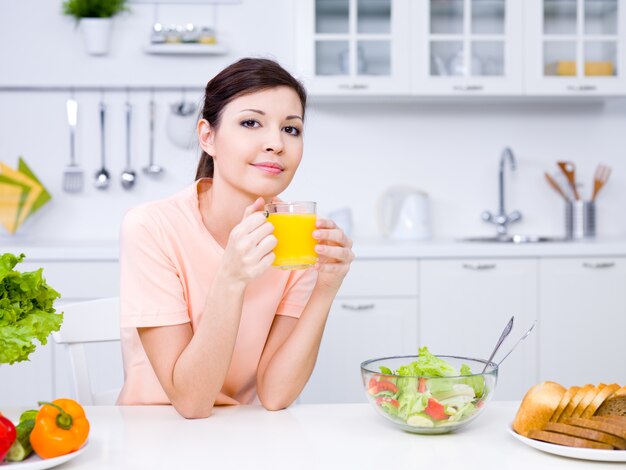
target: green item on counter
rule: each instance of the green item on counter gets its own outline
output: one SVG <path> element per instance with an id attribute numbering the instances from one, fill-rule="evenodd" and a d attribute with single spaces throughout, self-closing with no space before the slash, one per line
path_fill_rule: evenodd
<path id="1" fill-rule="evenodd" d="M 54 302 L 61 295 L 46 283 L 41 268 L 31 272 L 21 272 L 14 270 L 15 266 L 25 258 L 24 254 L 17 256 L 10 253 L 0 254 L 0 363 L 13 363 L 27 360 L 36 347 L 33 340 L 37 339 L 41 345 L 45 345 L 51 332 L 59 330 L 63 319 L 62 313 L 56 313 Z"/>
<path id="2" fill-rule="evenodd" d="M 30 436 L 35 424 L 35 418 L 39 410 L 27 410 L 20 417 L 20 422 L 16 427 L 17 437 L 8 452 L 5 458 L 7 461 L 18 462 L 23 460 L 29 456 L 33 451 L 30 441 Z"/>
<path id="3" fill-rule="evenodd" d="M 38 178 L 37 178 L 20 155 L 18 162 L 18 171 L 27 176 L 36 182 L 41 186 L 42 190 L 40 194 L 32 205 L 29 216 L 34 213 L 44 205 L 52 199 L 50 194 Z"/>

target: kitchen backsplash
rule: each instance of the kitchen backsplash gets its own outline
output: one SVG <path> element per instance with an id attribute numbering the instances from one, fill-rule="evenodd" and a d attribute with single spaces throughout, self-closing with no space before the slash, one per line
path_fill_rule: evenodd
<path id="1" fill-rule="evenodd" d="M 429 193 L 432 206 L 432 232 L 436 239 L 495 233 L 495 227 L 480 220 L 482 210 L 497 210 L 497 176 L 500 153 L 506 145 L 513 149 L 519 166 L 515 172 L 505 171 L 507 211 L 520 210 L 524 218 L 510 227 L 512 232 L 557 235 L 564 232 L 564 203 L 544 181 L 543 172 L 556 170 L 555 160 L 564 159 L 575 161 L 583 194 L 591 194 L 594 168 L 601 162 L 614 167 L 611 179 L 597 201 L 597 236 L 626 235 L 626 191 L 623 135 L 626 128 L 626 99 L 582 102 L 552 101 L 497 101 L 382 103 L 334 103 L 311 100 L 305 131 L 305 155 L 299 173 L 283 198 L 317 200 L 322 214 L 348 206 L 353 212 L 353 236 L 360 238 L 378 237 L 377 211 L 380 196 L 392 185 L 414 186 Z M 144 201 L 165 197 L 192 182 L 199 148 L 180 149 L 166 136 L 168 106 L 181 99 L 181 91 L 159 91 L 155 93 L 156 106 L 155 161 L 166 169 L 161 179 L 150 179 L 140 171 L 149 158 L 149 91 L 85 92 L 78 90 L 73 94 L 79 104 L 76 149 L 77 159 L 85 171 L 85 191 L 72 195 L 62 191 L 62 173 L 69 160 L 69 133 L 65 106 L 69 92 L 0 91 L 0 160 L 14 167 L 21 154 L 53 195 L 51 203 L 26 223 L 14 240 L 115 239 L 125 210 Z M 105 74 L 124 73 L 136 84 L 125 48 L 138 47 L 146 40 L 144 24 L 152 24 L 152 7 L 133 4 L 133 15 L 116 19 L 115 30 L 124 34 L 114 35 L 113 56 L 99 59 L 85 58 L 80 43 L 66 49 L 63 43 L 78 38 L 70 21 L 54 16 L 61 7 L 45 0 L 31 0 L 10 8 L 29 20 L 33 26 L 54 18 L 47 26 L 55 31 L 32 30 L 38 46 L 29 45 L 24 53 L 10 47 L 8 37 L 18 31 L 10 23 L 0 30 L 0 53 L 4 64 L 22 64 L 35 75 L 43 72 L 36 62 L 58 57 L 59 68 L 50 69 L 51 84 L 60 85 L 62 78 L 73 76 L 62 65 L 107 66 Z M 160 59 L 169 84 L 180 75 L 180 84 L 204 83 L 224 65 L 243 55 L 273 56 L 293 68 L 294 54 L 292 24 L 288 21 L 293 3 L 287 0 L 263 1 L 266 8 L 276 14 L 271 37 L 261 37 L 257 43 L 236 37 L 237 27 L 263 31 L 255 20 L 259 8 L 254 1 L 224 8 L 221 23 L 232 54 L 220 57 L 162 59 L 146 55 L 136 67 L 153 67 Z M 107 104 L 107 162 L 113 181 L 108 191 L 94 189 L 93 176 L 100 166 L 100 136 L 97 106 L 102 98 Z M 125 165 L 125 130 L 124 103 L 128 99 L 133 105 L 131 156 L 139 180 L 131 191 L 122 190 L 119 179 Z M 201 89 L 185 93 L 190 101 L 201 102 Z M 59 42 L 43 40 L 58 35 Z M 152 83 L 163 83 L 163 77 L 156 77 Z M 190 60 L 195 61 L 191 68 L 183 65 Z M 9 238 L 0 234 L 0 244 Z"/>

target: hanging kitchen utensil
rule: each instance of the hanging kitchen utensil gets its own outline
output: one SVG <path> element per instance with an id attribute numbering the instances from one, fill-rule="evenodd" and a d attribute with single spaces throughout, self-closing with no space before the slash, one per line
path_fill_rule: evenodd
<path id="1" fill-rule="evenodd" d="M 65 168 L 63 176 L 63 191 L 70 193 L 74 193 L 82 191 L 83 187 L 84 173 L 82 169 L 76 164 L 75 155 L 75 135 L 77 120 L 77 111 L 78 105 L 76 100 L 72 98 L 69 98 L 66 103 L 67 115 L 70 132 L 70 164 Z"/>
<path id="2" fill-rule="evenodd" d="M 163 173 L 164 169 L 160 166 L 154 163 L 154 145 L 155 135 L 154 137 L 155 124 L 156 104 L 152 95 L 149 105 L 149 113 L 150 117 L 149 126 L 149 164 L 143 168 L 143 172 L 148 175 L 154 177 L 158 177 Z"/>
<path id="3" fill-rule="evenodd" d="M 574 196 L 575 200 L 580 200 L 579 194 L 576 187 L 575 166 L 573 162 L 567 161 L 558 161 L 557 164 L 563 173 L 564 173 L 568 180 L 569 184 L 572 189 Z"/>
<path id="4" fill-rule="evenodd" d="M 505 327 L 489 358 L 485 364 L 484 368 L 482 372 L 484 374 L 488 366 L 491 362 L 493 358 L 503 342 L 510 333 L 513 327 L 514 321 L 514 317 L 513 315 Z"/>
<path id="5" fill-rule="evenodd" d="M 125 102 L 126 128 L 126 167 L 122 173 L 121 180 L 122 187 L 127 190 L 132 189 L 136 181 L 136 174 L 134 170 L 132 170 L 131 163 L 131 128 L 132 106 L 130 102 Z"/>
<path id="6" fill-rule="evenodd" d="M 612 171 L 610 166 L 599 164 L 594 174 L 594 180 L 593 191 L 591 201 L 595 201 L 596 198 L 599 192 L 604 186 L 608 180 Z"/>
<path id="7" fill-rule="evenodd" d="M 184 90 L 181 99 L 181 100 L 170 105 L 170 112 L 167 117 L 167 134 L 171 142 L 180 148 L 187 149 L 191 148 L 196 140 L 195 132 L 197 116 L 197 104 L 186 100 Z"/>
<path id="8" fill-rule="evenodd" d="M 548 172 L 544 172 L 545 176 L 550 186 L 558 193 L 562 196 L 565 201 L 569 201 L 569 197 L 567 195 L 564 191 L 555 180 Z"/>
<path id="9" fill-rule="evenodd" d="M 536 323 L 536 319 L 531 326 L 525 333 L 522 337 L 520 337 L 507 354 L 497 363 L 498 367 L 499 367 L 502 362 L 514 351 L 521 341 L 522 341 L 527 337 L 528 337 L 531 332 L 535 326 L 537 322 Z"/>
<path id="10" fill-rule="evenodd" d="M 105 103 L 101 100 L 99 108 L 100 120 L 101 144 L 101 167 L 95 175 L 95 187 L 100 190 L 105 190 L 109 187 L 110 181 L 110 173 L 106 170 L 105 159 L 105 129 L 106 107 Z"/>

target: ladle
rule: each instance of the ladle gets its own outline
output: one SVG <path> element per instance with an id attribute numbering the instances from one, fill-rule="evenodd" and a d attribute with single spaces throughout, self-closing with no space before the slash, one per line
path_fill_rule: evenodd
<path id="1" fill-rule="evenodd" d="M 151 99 L 149 106 L 150 119 L 149 128 L 150 133 L 149 140 L 149 164 L 143 168 L 143 172 L 147 175 L 154 177 L 160 176 L 163 172 L 164 168 L 154 163 L 154 139 L 155 117 L 155 107 L 156 107 L 154 99 Z"/>
<path id="2" fill-rule="evenodd" d="M 491 362 L 493 358 L 503 342 L 510 333 L 513 327 L 514 319 L 513 315 L 505 327 L 489 358 L 486 362 L 484 368 L 482 372 L 484 374 L 488 366 Z"/>
<path id="3" fill-rule="evenodd" d="M 126 112 L 126 167 L 122 173 L 121 178 L 121 183 L 123 188 L 127 190 L 132 189 L 136 181 L 136 175 L 135 171 L 131 167 L 131 141 L 130 137 L 131 129 L 131 120 L 132 106 L 130 102 L 126 102 L 125 106 Z"/>
<path id="4" fill-rule="evenodd" d="M 105 121 L 106 105 L 101 100 L 100 105 L 100 119 L 101 141 L 101 163 L 102 167 L 95 175 L 95 185 L 97 189 L 104 190 L 108 188 L 110 183 L 110 175 L 105 166 Z"/>

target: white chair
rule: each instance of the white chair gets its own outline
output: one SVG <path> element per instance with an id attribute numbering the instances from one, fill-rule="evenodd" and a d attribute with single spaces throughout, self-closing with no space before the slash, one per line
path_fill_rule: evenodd
<path id="1" fill-rule="evenodd" d="M 119 393 L 119 388 L 96 393 L 92 392 L 86 352 L 84 345 L 90 343 L 98 343 L 120 341 L 119 304 L 119 298 L 115 297 L 74 303 L 57 308 L 64 313 L 64 319 L 59 332 L 53 332 L 53 338 L 57 344 L 64 344 L 69 352 L 71 363 L 72 380 L 77 400 L 84 405 L 110 405 L 114 404 Z"/>

